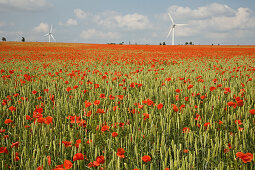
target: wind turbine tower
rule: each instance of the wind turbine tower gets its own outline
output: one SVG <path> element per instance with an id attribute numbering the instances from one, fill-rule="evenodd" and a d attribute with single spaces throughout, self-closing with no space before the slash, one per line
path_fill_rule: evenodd
<path id="1" fill-rule="evenodd" d="M 46 34 L 43 36 L 48 36 L 49 42 L 51 42 L 51 37 L 56 43 L 56 41 L 52 33 L 52 24 L 51 27 L 49 31 L 50 32 Z"/>
<path id="2" fill-rule="evenodd" d="M 171 24 L 170 29 L 168 33 L 167 38 L 169 37 L 172 32 L 172 45 L 174 45 L 175 39 L 175 30 L 176 26 L 183 26 L 188 24 L 175 24 L 175 23 L 171 15 L 170 14 L 169 12 L 168 15 L 172 23 L 172 26 Z"/>

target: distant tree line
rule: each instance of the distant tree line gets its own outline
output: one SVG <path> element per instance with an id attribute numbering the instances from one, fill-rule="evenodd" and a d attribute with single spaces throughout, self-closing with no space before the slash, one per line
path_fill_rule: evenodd
<path id="1" fill-rule="evenodd" d="M 6 41 L 8 40 L 4 37 L 2 37 L 2 41 Z M 21 41 L 24 42 L 25 42 L 25 37 L 22 37 Z"/>

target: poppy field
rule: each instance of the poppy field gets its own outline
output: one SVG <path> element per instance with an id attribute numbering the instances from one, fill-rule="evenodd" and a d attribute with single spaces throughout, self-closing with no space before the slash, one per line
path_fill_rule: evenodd
<path id="1" fill-rule="evenodd" d="M 192 46 L 124 45 L 79 44 L 57 43 L 36 43 L 0 42 L 0 117 L 0 169 L 35 169 L 39 170 L 84 169 L 137 169 L 141 170 L 156 169 L 251 169 L 255 167 L 254 157 L 255 149 L 255 46 Z"/>

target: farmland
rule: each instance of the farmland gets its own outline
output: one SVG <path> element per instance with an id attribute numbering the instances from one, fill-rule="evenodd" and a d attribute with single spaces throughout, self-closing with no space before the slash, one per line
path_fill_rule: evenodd
<path id="1" fill-rule="evenodd" d="M 109 45 L 87 44 L 47 43 L 32 43 L 2 42 L 0 46 L 0 101 L 0 165 L 1 169 L 128 169 L 209 169 L 253 169 L 255 165 L 254 159 L 255 147 L 255 76 L 255 46 L 164 46 L 142 45 Z"/>

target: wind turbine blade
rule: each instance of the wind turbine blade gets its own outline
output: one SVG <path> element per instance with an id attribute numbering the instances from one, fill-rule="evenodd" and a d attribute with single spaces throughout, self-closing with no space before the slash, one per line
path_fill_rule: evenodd
<path id="1" fill-rule="evenodd" d="M 174 24 L 174 22 L 172 17 L 169 12 L 168 15 L 173 24 Z"/>
<path id="2" fill-rule="evenodd" d="M 50 33 L 52 33 L 52 26 L 51 24 Z"/>
<path id="3" fill-rule="evenodd" d="M 169 37 L 173 29 L 173 28 L 172 26 L 168 33 L 167 38 Z"/>
<path id="4" fill-rule="evenodd" d="M 177 26 L 184 26 L 189 24 L 174 24 Z"/>
<path id="5" fill-rule="evenodd" d="M 56 42 L 56 41 L 52 34 L 51 35 L 51 36 L 55 42 Z"/>
<path id="6" fill-rule="evenodd" d="M 42 36 L 48 36 L 50 34 L 48 33 L 44 35 Z"/>

